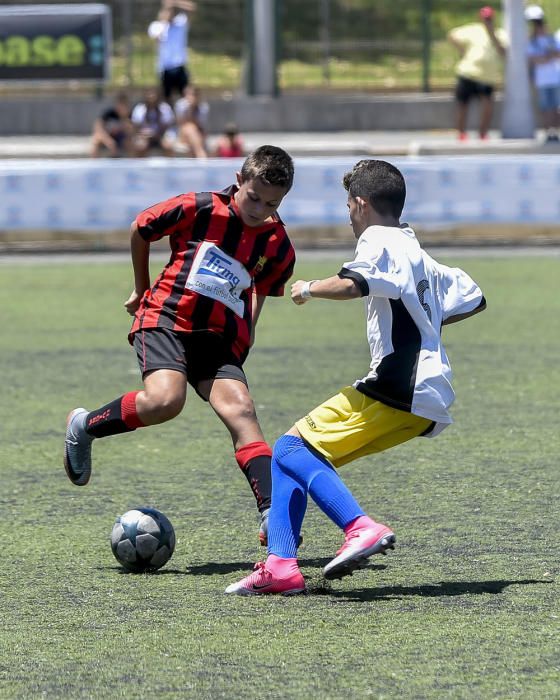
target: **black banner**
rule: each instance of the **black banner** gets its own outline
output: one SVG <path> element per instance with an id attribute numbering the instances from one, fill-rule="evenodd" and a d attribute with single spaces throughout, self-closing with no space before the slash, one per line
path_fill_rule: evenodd
<path id="1" fill-rule="evenodd" d="M 93 3 L 89 5 L 14 5 L 0 9 L 0 81 L 80 80 L 105 81 L 109 79 L 109 63 L 111 36 L 110 7 Z"/>

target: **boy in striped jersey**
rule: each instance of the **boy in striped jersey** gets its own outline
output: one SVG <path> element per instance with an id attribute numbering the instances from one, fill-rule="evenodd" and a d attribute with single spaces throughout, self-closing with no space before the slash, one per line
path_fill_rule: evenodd
<path id="1" fill-rule="evenodd" d="M 297 281 L 292 286 L 292 299 L 298 306 L 316 297 L 334 301 L 365 297 L 367 333 L 371 357 L 370 372 L 301 418 L 274 446 L 272 467 L 273 485 L 272 506 L 270 514 L 267 561 L 256 564 L 254 573 L 226 588 L 226 593 L 244 595 L 301 593 L 306 585 L 297 563 L 298 542 L 309 494 L 326 515 L 345 532 L 345 542 L 322 572 L 327 579 L 340 578 L 365 565 L 369 556 L 394 548 L 396 537 L 390 528 L 367 517 L 335 469 L 355 459 L 382 451 L 418 436 L 434 437 L 452 421 L 448 409 L 454 398 L 449 364 L 441 339 L 441 327 L 468 317 L 486 308 L 481 290 L 464 271 L 439 264 L 422 250 L 411 227 L 400 222 L 406 191 L 403 175 L 391 164 L 376 160 L 363 160 L 342 180 L 348 193 L 348 207 L 353 231 L 358 240 L 354 260 L 344 264 L 338 274 L 323 280 Z"/>
<path id="2" fill-rule="evenodd" d="M 96 410 L 75 409 L 68 415 L 63 466 L 74 485 L 85 485 L 91 476 L 91 445 L 93 440 L 168 421 L 180 413 L 186 401 L 187 383 L 210 405 L 230 432 L 237 462 L 247 478 L 261 514 L 260 539 L 265 545 L 271 494 L 271 451 L 262 434 L 242 366 L 254 341 L 255 327 L 267 296 L 281 296 L 294 268 L 295 252 L 276 210 L 293 184 L 293 161 L 285 151 L 273 146 L 262 146 L 248 156 L 237 176 L 237 184 L 221 192 L 186 193 L 154 205 L 140 213 L 131 226 L 131 252 L 135 286 L 124 307 L 134 318 L 128 340 L 136 350 L 144 385 L 143 390 L 129 392 Z M 170 236 L 171 259 L 152 285 L 149 274 L 149 244 L 166 236 Z"/>

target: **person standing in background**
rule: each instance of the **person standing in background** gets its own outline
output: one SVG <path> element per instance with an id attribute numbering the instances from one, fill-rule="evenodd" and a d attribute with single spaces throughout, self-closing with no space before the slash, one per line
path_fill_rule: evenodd
<path id="1" fill-rule="evenodd" d="M 150 38 L 158 42 L 158 67 L 164 99 L 169 102 L 175 90 L 181 96 L 189 82 L 188 63 L 188 51 L 187 47 L 190 16 L 196 9 L 196 3 L 191 0 L 163 0 L 157 20 L 151 22 L 148 28 L 148 34 Z"/>
<path id="2" fill-rule="evenodd" d="M 469 104 L 472 98 L 480 98 L 481 108 L 479 134 L 481 139 L 486 139 L 493 114 L 493 97 L 495 85 L 500 81 L 505 54 L 508 46 L 508 37 L 503 29 L 495 29 L 494 24 L 495 12 L 491 6 L 483 6 L 479 13 L 480 21 L 456 27 L 449 32 L 448 40 L 460 53 L 460 59 L 456 67 L 457 80 L 455 94 L 457 105 L 457 127 L 459 140 L 463 141 L 467 139 L 467 120 Z"/>
<path id="3" fill-rule="evenodd" d="M 546 131 L 546 143 L 559 142 L 560 116 L 560 43 L 552 33 L 547 28 L 543 9 L 537 5 L 530 5 L 525 10 L 525 17 L 530 25 L 530 34 L 527 51 L 532 80 L 536 93 L 539 112 L 542 116 L 542 125 Z"/>

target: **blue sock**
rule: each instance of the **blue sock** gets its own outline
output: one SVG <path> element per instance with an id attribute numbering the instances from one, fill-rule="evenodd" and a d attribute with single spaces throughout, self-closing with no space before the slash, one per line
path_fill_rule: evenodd
<path id="1" fill-rule="evenodd" d="M 364 514 L 358 503 L 332 466 L 320 455 L 308 447 L 301 438 L 285 434 L 274 444 L 272 466 L 272 504 L 269 521 L 269 553 L 286 558 L 295 557 L 302 523 L 306 508 L 308 493 L 325 514 L 342 529 L 356 518 Z"/>
<path id="2" fill-rule="evenodd" d="M 268 553 L 284 558 L 296 558 L 301 528 L 307 505 L 307 488 L 305 484 L 300 482 L 284 471 L 280 462 L 298 445 L 292 445 L 293 436 L 283 435 L 274 446 L 271 466 L 272 476 L 272 502 L 268 525 Z"/>

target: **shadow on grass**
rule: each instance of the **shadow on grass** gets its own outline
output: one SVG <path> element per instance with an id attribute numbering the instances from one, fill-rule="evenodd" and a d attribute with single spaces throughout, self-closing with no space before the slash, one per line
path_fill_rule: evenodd
<path id="1" fill-rule="evenodd" d="M 134 576 L 143 575 L 151 576 L 172 575 L 186 575 L 190 572 L 177 569 L 167 568 L 160 569 L 160 570 L 144 572 L 135 572 L 127 569 L 121 566 L 115 565 L 116 566 L 95 567 L 99 571 L 113 571 L 121 575 L 130 575 Z"/>
<path id="2" fill-rule="evenodd" d="M 431 598 L 482 595 L 486 594 L 497 595 L 503 593 L 506 588 L 512 585 L 527 585 L 550 584 L 553 580 L 526 579 L 514 580 L 464 581 L 445 581 L 438 584 L 430 584 L 414 586 L 385 586 L 348 590 L 337 590 L 332 588 L 332 582 L 326 580 L 310 585 L 309 577 L 305 576 L 308 584 L 307 593 L 312 595 L 333 597 L 340 602 L 351 602 L 392 601 L 410 597 Z M 226 575 L 238 572 L 246 573 L 252 569 L 253 562 L 211 562 L 188 567 L 184 570 L 164 568 L 154 572 L 147 572 L 143 575 L 152 576 L 172 575 L 179 576 L 191 575 L 200 576 Z M 321 568 L 329 562 L 329 558 L 300 559 L 300 566 Z M 121 575 L 140 575 L 117 565 L 110 567 L 97 567 L 98 570 L 111 570 Z M 387 569 L 386 565 L 369 565 L 367 571 Z"/>
<path id="3" fill-rule="evenodd" d="M 172 568 L 165 568 L 152 572 L 142 572 L 146 575 L 152 576 L 167 575 L 185 575 L 202 576 L 225 575 L 238 572 L 245 573 L 249 573 L 252 569 L 255 562 L 243 561 L 245 562 L 209 562 L 198 565 L 188 566 L 185 570 L 181 570 Z M 299 562 L 302 567 L 310 567 L 323 568 L 330 560 L 330 558 L 301 559 Z M 113 571 L 123 575 L 138 575 L 138 573 L 130 571 L 120 566 L 116 565 L 108 567 L 96 567 L 98 570 Z M 384 565 L 368 566 L 368 570 L 382 570 L 387 567 Z"/>
<path id="4" fill-rule="evenodd" d="M 207 576 L 233 573 L 239 571 L 245 572 L 252 569 L 254 562 L 209 562 L 201 565 L 187 567 L 186 573 L 192 575 L 200 575 Z M 299 560 L 300 567 L 312 567 L 323 568 L 332 558 L 315 558 L 313 559 L 305 559 Z M 384 565 L 368 566 L 368 570 L 382 570 L 387 567 Z"/>
<path id="5" fill-rule="evenodd" d="M 392 600 L 414 596 L 430 598 L 492 594 L 500 594 L 508 587 L 512 585 L 524 585 L 547 584 L 554 582 L 550 580 L 530 580 L 499 580 L 464 582 L 450 581 L 437 584 L 414 586 L 388 586 L 348 590 L 334 590 L 327 586 L 310 589 L 310 593 L 317 595 L 326 595 L 345 599 L 353 602 L 360 601 L 365 602 L 377 600 Z"/>
<path id="6" fill-rule="evenodd" d="M 184 570 L 173 568 L 163 568 L 159 570 L 151 572 L 139 572 L 151 576 L 170 575 L 191 575 L 210 576 L 218 574 L 229 574 L 237 572 L 245 572 L 252 569 L 254 562 L 209 562 L 204 564 L 189 566 Z M 138 575 L 138 572 L 134 572 L 117 565 L 108 567 L 96 567 L 97 570 L 110 571 L 114 571 L 119 574 L 126 575 Z"/>

